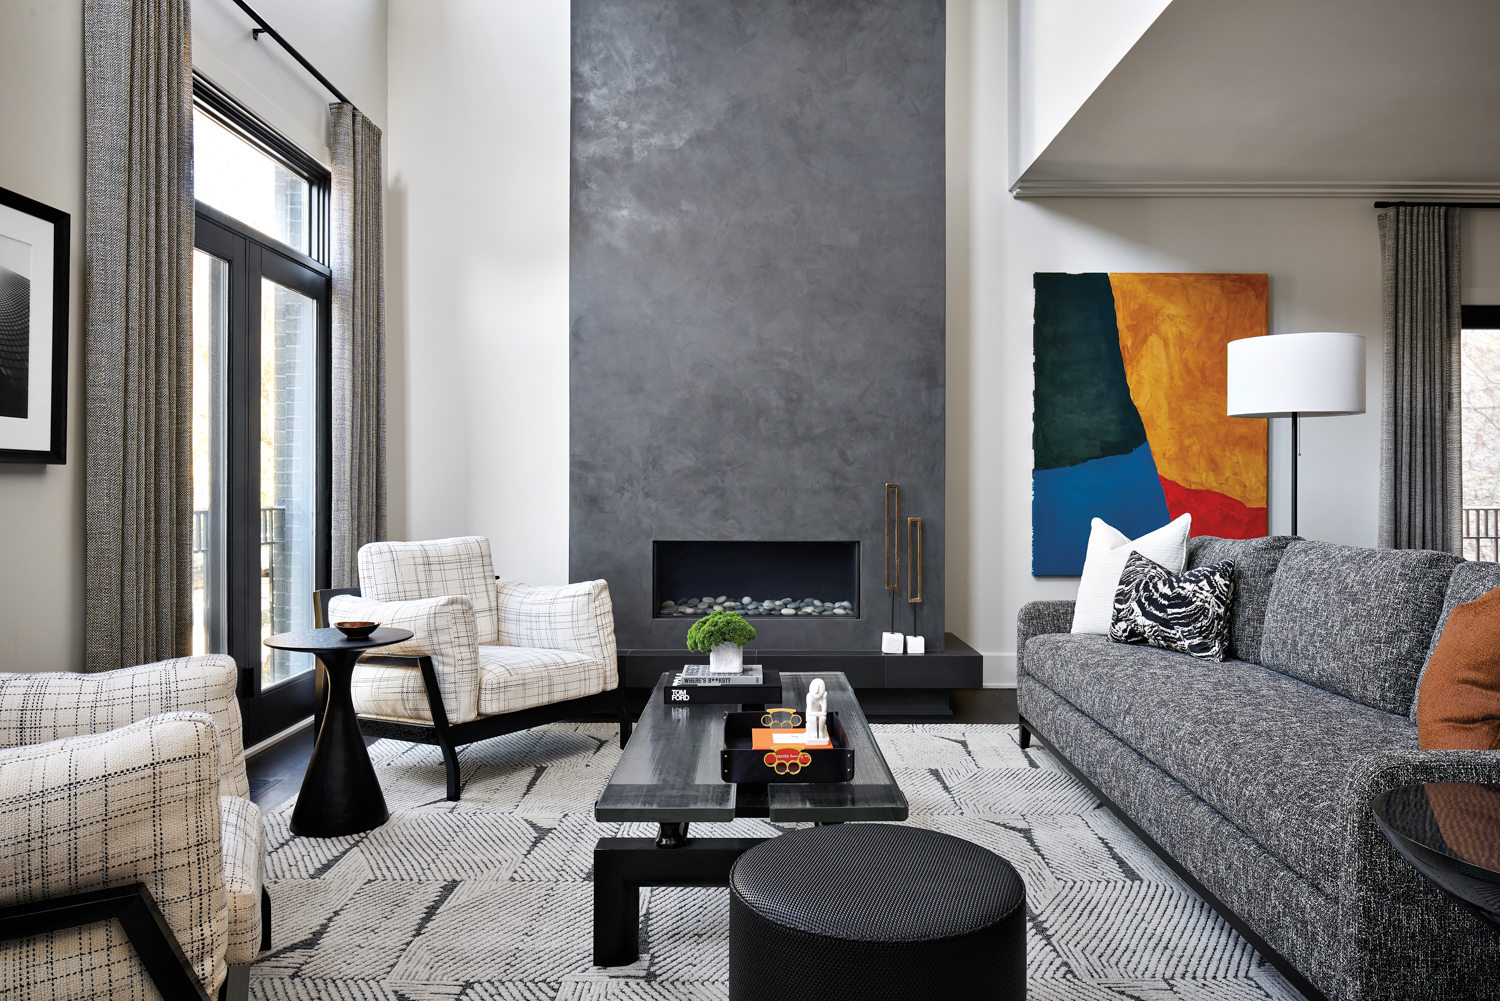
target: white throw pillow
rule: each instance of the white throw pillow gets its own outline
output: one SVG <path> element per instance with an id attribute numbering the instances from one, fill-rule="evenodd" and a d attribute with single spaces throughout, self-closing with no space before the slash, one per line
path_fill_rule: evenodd
<path id="1" fill-rule="evenodd" d="M 1172 522 L 1133 541 L 1097 517 L 1092 520 L 1085 561 L 1076 601 L 1071 632 L 1107 635 L 1111 625 L 1117 588 L 1130 552 L 1138 552 L 1161 565 L 1174 574 L 1182 572 L 1186 561 L 1191 515 L 1183 514 Z"/>

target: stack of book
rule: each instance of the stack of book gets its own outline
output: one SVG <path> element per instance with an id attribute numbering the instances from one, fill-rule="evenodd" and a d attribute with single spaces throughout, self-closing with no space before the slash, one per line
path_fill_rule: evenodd
<path id="1" fill-rule="evenodd" d="M 664 688 L 664 701 L 669 704 L 712 703 L 748 703 L 755 704 L 778 703 L 781 699 L 781 686 L 779 673 L 774 671 L 767 672 L 759 665 L 745 665 L 741 674 L 710 674 L 708 664 L 689 664 L 672 678 L 670 684 Z"/>

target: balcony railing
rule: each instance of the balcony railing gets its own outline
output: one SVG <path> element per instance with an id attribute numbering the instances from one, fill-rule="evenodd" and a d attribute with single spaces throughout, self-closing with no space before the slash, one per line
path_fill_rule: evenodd
<path id="1" fill-rule="evenodd" d="M 1463 508 L 1462 553 L 1465 559 L 1489 562 L 1500 562 L 1500 508 Z"/>
<path id="2" fill-rule="evenodd" d="M 286 511 L 285 506 L 269 506 L 260 508 L 260 546 L 271 545 L 281 541 Z M 196 554 L 206 552 L 208 547 L 207 536 L 209 510 L 195 510 L 193 514 L 192 537 L 192 552 Z"/>

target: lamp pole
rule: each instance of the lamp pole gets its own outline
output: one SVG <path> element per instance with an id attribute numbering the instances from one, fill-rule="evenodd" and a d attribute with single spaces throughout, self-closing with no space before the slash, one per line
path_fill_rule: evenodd
<path id="1" fill-rule="evenodd" d="M 1300 457 L 1299 428 L 1299 413 L 1294 411 L 1291 415 L 1291 449 L 1293 453 L 1291 464 L 1290 489 L 1290 535 L 1297 536 L 1298 508 L 1298 469 Z"/>

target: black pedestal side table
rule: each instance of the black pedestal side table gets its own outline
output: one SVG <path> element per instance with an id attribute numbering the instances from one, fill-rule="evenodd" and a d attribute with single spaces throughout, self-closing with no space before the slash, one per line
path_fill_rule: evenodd
<path id="1" fill-rule="evenodd" d="M 1370 805 L 1379 827 L 1400 853 L 1427 878 L 1500 931 L 1500 785 L 1464 782 L 1415 784 L 1396 788 L 1373 799 Z"/>
<path id="2" fill-rule="evenodd" d="M 336 628 L 323 628 L 275 635 L 264 640 L 266 647 L 315 654 L 324 664 L 328 685 L 327 704 L 290 824 L 292 833 L 302 836 L 327 838 L 361 833 L 379 827 L 389 818 L 385 801 L 361 733 L 351 697 L 352 671 L 359 656 L 369 650 L 409 640 L 415 634 L 405 629 L 381 628 L 365 639 L 348 639 Z"/>

